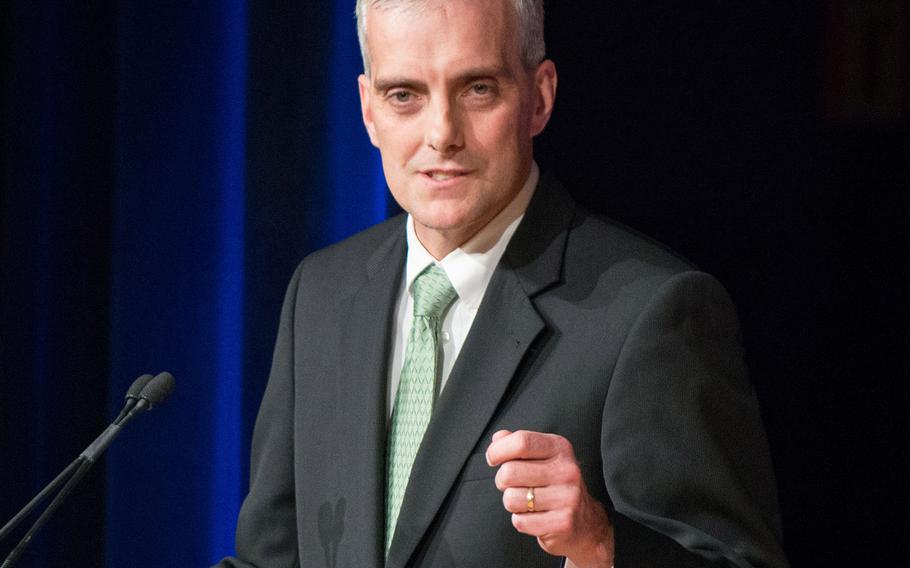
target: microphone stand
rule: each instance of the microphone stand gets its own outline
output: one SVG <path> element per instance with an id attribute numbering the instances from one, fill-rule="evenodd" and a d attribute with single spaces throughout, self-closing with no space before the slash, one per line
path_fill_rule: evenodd
<path id="1" fill-rule="evenodd" d="M 79 463 L 78 467 L 74 473 L 55 497 L 4 561 L 0 568 L 8 568 L 12 567 L 22 554 L 31 541 L 35 534 L 46 522 L 68 496 L 88 471 L 94 462 L 80 457 L 74 463 Z"/>
<path id="2" fill-rule="evenodd" d="M 68 479 L 76 469 L 85 459 L 81 455 L 70 464 L 51 482 L 24 507 L 0 530 L 0 542 L 20 524 L 23 519 L 42 501 Z"/>
<path id="3" fill-rule="evenodd" d="M 3 562 L 0 568 L 11 568 L 20 557 L 37 532 L 42 527 L 74 489 L 124 426 L 140 412 L 153 406 L 152 400 L 157 403 L 169 394 L 174 379 L 168 374 L 169 380 L 150 381 L 151 376 L 140 377 L 134 385 L 134 389 L 141 380 L 141 386 L 152 384 L 149 395 L 144 387 L 140 395 L 129 395 L 126 406 L 114 422 L 107 427 L 102 434 L 21 510 L 0 530 L 0 541 L 4 538 L 45 498 L 63 484 L 61 489 Z"/>

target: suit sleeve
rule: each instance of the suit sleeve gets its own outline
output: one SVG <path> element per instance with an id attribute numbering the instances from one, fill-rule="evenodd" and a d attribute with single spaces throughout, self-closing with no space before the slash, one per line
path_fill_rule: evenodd
<path id="1" fill-rule="evenodd" d="M 294 416 L 294 317 L 296 300 L 303 263 L 296 271 L 285 296 L 270 376 L 255 424 L 252 442 L 250 490 L 243 503 L 239 516 L 236 534 L 236 558 L 225 558 L 218 564 L 217 568 L 295 568 L 299 566 L 298 559 L 294 485 L 294 449 L 293 438 Z"/>
<path id="2" fill-rule="evenodd" d="M 718 282 L 704 273 L 686 272 L 672 276 L 657 288 L 628 333 L 612 377 L 604 409 L 601 451 L 606 485 L 612 501 L 611 517 L 615 528 L 616 568 L 650 567 L 731 566 L 740 568 L 785 567 L 788 563 L 780 547 L 776 487 L 757 401 L 744 364 L 737 316 L 729 298 Z"/>

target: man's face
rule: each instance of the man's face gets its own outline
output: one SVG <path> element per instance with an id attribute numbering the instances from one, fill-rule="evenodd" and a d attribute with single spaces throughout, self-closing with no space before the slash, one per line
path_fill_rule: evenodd
<path id="1" fill-rule="evenodd" d="M 369 9 L 367 21 L 367 46 L 371 63 L 371 77 L 359 77 L 363 119 L 373 144 L 380 149 L 386 179 L 397 202 L 413 216 L 418 237 L 431 254 L 439 258 L 461 245 L 497 215 L 520 190 L 529 173 L 532 156 L 532 138 L 544 129 L 551 113 L 556 84 L 555 66 L 548 60 L 530 72 L 522 65 L 512 9 L 506 0 L 453 0 L 433 2 L 415 8 Z"/>

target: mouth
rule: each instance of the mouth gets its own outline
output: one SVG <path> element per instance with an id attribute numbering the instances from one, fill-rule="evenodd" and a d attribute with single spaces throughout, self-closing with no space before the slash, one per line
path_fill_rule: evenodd
<path id="1" fill-rule="evenodd" d="M 447 182 L 468 175 L 470 172 L 463 170 L 441 169 L 430 169 L 426 170 L 421 170 L 419 174 L 435 182 Z"/>

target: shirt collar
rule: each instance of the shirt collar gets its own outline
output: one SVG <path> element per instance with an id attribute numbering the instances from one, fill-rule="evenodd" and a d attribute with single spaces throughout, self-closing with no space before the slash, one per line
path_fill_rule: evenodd
<path id="1" fill-rule="evenodd" d="M 506 248 L 522 219 L 539 180 L 539 169 L 536 163 L 532 163 L 531 170 L 527 180 L 517 195 L 495 218 L 464 244 L 450 253 L 440 261 L 436 261 L 420 242 L 416 235 L 412 217 L 408 215 L 406 226 L 406 232 L 408 249 L 406 265 L 405 284 L 409 295 L 414 279 L 430 264 L 436 263 L 444 270 L 457 293 L 459 300 L 471 309 L 477 309 L 490 279 Z"/>

